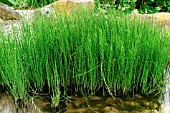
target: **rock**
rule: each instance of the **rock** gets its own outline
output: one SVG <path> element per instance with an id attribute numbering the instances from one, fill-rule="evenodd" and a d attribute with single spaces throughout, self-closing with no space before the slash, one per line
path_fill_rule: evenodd
<path id="1" fill-rule="evenodd" d="M 71 11 L 80 7 L 82 7 L 88 9 L 94 9 L 94 0 L 59 0 L 58 5 L 61 6 L 59 5 L 63 6 L 63 4 L 67 7 L 64 7 L 65 8 L 67 12 L 71 12 Z M 59 7 L 59 8 L 63 8 L 63 7 Z M 66 2 L 66 6 L 65 4 Z"/>
<path id="2" fill-rule="evenodd" d="M 104 106 L 101 104 L 96 104 L 95 107 L 100 108 Z"/>
<path id="3" fill-rule="evenodd" d="M 79 109 L 68 109 L 65 111 L 63 112 L 66 113 L 86 113 L 84 112 L 88 109 L 86 108 L 81 108 Z"/>
<path id="4" fill-rule="evenodd" d="M 119 112 L 122 113 L 131 113 L 128 111 L 122 110 L 124 111 Z"/>
<path id="5" fill-rule="evenodd" d="M 66 12 L 67 14 L 71 14 L 73 11 L 74 10 L 78 9 L 78 7 L 84 8 L 91 11 L 92 10 L 94 9 L 94 0 L 59 0 L 55 2 L 43 7 L 39 9 L 36 9 L 34 13 L 33 14 L 33 18 L 37 19 L 35 18 L 38 17 L 43 17 L 45 15 L 51 17 L 56 17 L 57 19 L 56 14 L 64 13 Z"/>
<path id="6" fill-rule="evenodd" d="M 160 103 L 159 99 L 154 99 L 153 102 L 159 105 L 160 105 Z"/>
<path id="7" fill-rule="evenodd" d="M 136 94 L 133 96 L 137 99 L 142 99 L 144 97 L 140 96 L 142 95 Z"/>
<path id="8" fill-rule="evenodd" d="M 73 109 L 73 107 L 71 103 L 67 101 L 66 103 L 67 109 Z"/>
<path id="9" fill-rule="evenodd" d="M 116 108 L 107 106 L 107 108 L 106 106 L 103 110 L 106 112 L 104 113 L 118 113 L 119 112 L 117 108 L 116 110 Z"/>
<path id="10" fill-rule="evenodd" d="M 105 102 L 106 105 L 119 104 L 123 104 L 123 102 L 121 98 L 116 97 L 116 99 L 111 98 L 113 97 L 108 97 Z"/>
<path id="11" fill-rule="evenodd" d="M 3 22 L 3 21 L 0 17 L 0 24 L 4 23 Z"/>
<path id="12" fill-rule="evenodd" d="M 142 113 L 139 111 L 132 111 L 129 113 Z"/>
<path id="13" fill-rule="evenodd" d="M 125 104 L 130 107 L 136 107 L 140 104 L 138 102 L 134 101 L 126 101 Z"/>
<path id="14" fill-rule="evenodd" d="M 86 8 L 87 9 L 91 9 L 89 10 L 94 9 L 94 0 L 60 0 L 58 1 L 53 3 L 48 6 L 54 9 L 55 9 L 56 12 L 65 12 L 65 11 L 69 14 L 74 10 L 80 7 Z"/>
<path id="15" fill-rule="evenodd" d="M 77 100 L 72 102 L 73 109 L 74 107 L 75 109 L 78 108 L 87 107 L 87 103 L 86 103 L 85 99 L 81 98 L 77 98 Z"/>
<path id="16" fill-rule="evenodd" d="M 46 7 L 42 7 L 41 9 L 36 9 L 33 14 L 33 18 L 40 17 L 45 15 L 49 16 L 53 16 L 54 17 L 55 16 L 55 12 L 54 9 L 49 6 L 44 6 Z"/>
<path id="17" fill-rule="evenodd" d="M 116 97 L 116 99 L 111 98 L 113 97 L 108 97 L 105 102 L 106 107 L 107 106 L 110 106 L 121 109 L 125 109 L 126 106 L 124 106 L 124 103 L 122 99 L 118 97 Z"/>
<path id="18" fill-rule="evenodd" d="M 21 19 L 23 19 L 30 22 L 32 21 L 34 12 L 36 10 L 31 10 L 28 9 L 24 10 L 16 10 L 23 18 Z"/>
<path id="19" fill-rule="evenodd" d="M 151 17 L 146 14 L 143 14 L 133 13 L 131 14 L 130 15 L 130 20 L 132 21 L 136 19 L 140 19 L 141 23 L 143 21 L 149 22 L 153 19 Z"/>
<path id="20" fill-rule="evenodd" d="M 98 101 L 102 100 L 102 98 L 98 96 L 92 96 L 88 99 L 94 101 Z"/>
<path id="21" fill-rule="evenodd" d="M 147 107 L 151 106 L 150 105 L 150 102 L 143 100 L 141 101 L 142 105 L 143 105 Z"/>
<path id="22" fill-rule="evenodd" d="M 143 110 L 142 113 L 158 113 L 158 111 L 156 110 Z"/>
<path id="23" fill-rule="evenodd" d="M 153 14 L 153 15 L 156 19 L 158 22 L 162 22 L 166 21 L 170 19 L 170 13 L 162 12 L 157 13 Z"/>
<path id="24" fill-rule="evenodd" d="M 5 20 L 18 20 L 22 18 L 21 15 L 10 7 L 0 2 L 0 18 L 4 19 Z"/>
<path id="25" fill-rule="evenodd" d="M 77 101 L 74 101 L 72 105 L 73 105 L 73 108 L 81 108 L 83 106 L 80 104 L 83 104 Z"/>
<path id="26" fill-rule="evenodd" d="M 141 21 L 152 22 L 153 21 L 155 23 L 159 24 L 164 28 L 165 26 L 168 30 L 170 27 L 170 13 L 162 12 L 158 12 L 160 13 L 150 14 L 145 14 L 133 13 L 130 15 L 130 19 L 133 20 L 137 17 L 138 19 L 139 17 Z"/>
<path id="27" fill-rule="evenodd" d="M 152 110 L 152 113 L 160 113 L 156 110 Z"/>
<path id="28" fill-rule="evenodd" d="M 151 103 L 150 106 L 151 109 L 157 109 L 159 107 L 157 103 Z"/>
<path id="29" fill-rule="evenodd" d="M 97 112 L 92 109 L 88 108 L 84 113 L 99 113 Z"/>

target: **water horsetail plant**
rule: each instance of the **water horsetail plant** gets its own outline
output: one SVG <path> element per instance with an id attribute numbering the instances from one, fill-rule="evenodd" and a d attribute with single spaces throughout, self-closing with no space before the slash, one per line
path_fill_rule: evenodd
<path id="1" fill-rule="evenodd" d="M 107 88 L 109 92 L 115 94 L 120 91 L 124 93 L 130 91 L 142 91 L 145 95 L 156 90 L 161 91 L 164 85 L 163 76 L 162 76 L 168 60 L 169 55 L 169 39 L 165 32 L 159 27 L 152 23 L 142 22 L 138 19 L 131 21 L 129 16 L 112 12 L 105 13 L 101 12 L 102 13 L 80 11 L 79 13 L 73 12 L 73 14 L 69 16 L 64 15 L 57 15 L 55 19 L 46 17 L 42 18 L 38 18 L 31 24 L 23 23 L 22 30 L 18 36 L 18 32 L 14 32 L 11 40 L 11 35 L 7 36 L 1 36 L 0 53 L 1 57 L 0 62 L 0 76 L 1 74 L 3 84 L 7 87 L 15 99 L 19 98 L 23 99 L 32 91 L 39 93 L 44 90 L 44 86 L 48 85 L 48 91 L 51 95 L 52 102 L 54 106 L 57 106 L 62 93 L 66 95 L 68 87 L 84 93 L 84 94 L 93 93 L 99 88 Z"/>

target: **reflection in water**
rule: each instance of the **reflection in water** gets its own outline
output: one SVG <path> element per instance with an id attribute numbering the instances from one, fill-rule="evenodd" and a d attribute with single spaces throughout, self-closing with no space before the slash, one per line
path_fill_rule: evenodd
<path id="1" fill-rule="evenodd" d="M 39 97 L 34 97 L 32 101 L 29 105 L 28 110 L 24 109 L 26 108 L 18 109 L 16 112 L 16 105 L 15 105 L 11 96 L 5 93 L 0 99 L 0 113 L 59 113 L 85 113 L 108 113 L 106 112 L 115 113 L 158 113 L 158 109 L 157 109 L 159 106 L 158 100 L 150 96 L 147 97 L 139 94 L 135 94 L 134 97 L 129 95 L 121 97 L 117 97 L 114 99 L 111 97 L 110 96 L 106 97 L 92 96 L 87 99 L 77 96 L 76 95 L 70 96 L 70 100 L 63 101 L 63 102 L 59 104 L 59 109 L 56 111 L 53 110 L 55 109 L 51 107 L 50 101 L 46 100 L 45 98 Z"/>
<path id="2" fill-rule="evenodd" d="M 162 113 L 170 113 L 170 67 L 164 72 L 165 75 L 167 75 L 167 78 L 165 80 L 167 80 L 167 83 L 165 88 L 163 92 L 164 93 L 163 102 L 162 102 L 163 105 L 162 105 Z M 168 74 L 168 75 L 167 74 Z"/>
<path id="3" fill-rule="evenodd" d="M 29 108 L 28 109 L 26 108 L 19 109 L 21 108 L 16 109 L 17 106 L 14 102 L 12 96 L 7 93 L 2 93 L 4 94 L 0 94 L 1 95 L 3 96 L 1 97 L 0 98 L 0 113 L 52 113 L 51 111 L 49 112 L 40 112 L 43 111 L 43 110 L 47 104 L 50 104 L 50 102 L 44 101 L 44 100 L 40 98 L 38 99 L 34 98 L 34 100 L 33 101 L 35 102 L 32 102 L 29 104 Z"/>
<path id="4" fill-rule="evenodd" d="M 3 111 L 1 112 L 4 113 L 12 113 L 12 111 L 10 110 L 12 106 L 12 104 L 7 104 L 9 105 L 5 106 Z"/>
<path id="5" fill-rule="evenodd" d="M 14 110 L 15 107 L 11 96 L 9 96 L 6 94 L 5 94 L 1 97 L 0 102 L 0 113 L 15 113 L 15 108 Z"/>

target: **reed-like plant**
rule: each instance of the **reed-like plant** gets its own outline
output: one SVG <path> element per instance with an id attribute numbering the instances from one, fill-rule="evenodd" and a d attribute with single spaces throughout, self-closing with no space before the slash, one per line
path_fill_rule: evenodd
<path id="1" fill-rule="evenodd" d="M 61 95 L 61 87 L 65 88 L 63 93 L 67 94 L 67 87 L 80 91 L 86 94 L 93 92 L 94 93 L 97 88 L 105 87 L 114 94 L 120 91 L 124 92 L 135 91 L 141 91 L 146 94 L 156 91 L 161 92 L 164 85 L 163 73 L 167 63 L 169 55 L 169 48 L 170 48 L 168 36 L 160 27 L 152 23 L 142 22 L 137 18 L 132 21 L 129 16 L 112 11 L 110 12 L 87 12 L 83 10 L 78 12 L 74 12 L 70 15 L 56 15 L 56 18 L 50 17 L 38 18 L 30 25 L 23 22 L 22 32 L 19 37 L 17 31 L 13 35 L 12 41 L 10 36 L 5 37 L 1 34 L 2 40 L 0 46 L 0 53 L 1 57 L 0 62 L 0 74 L 2 77 L 3 84 L 7 86 L 12 94 L 15 98 L 25 98 L 28 92 L 32 91 L 40 93 L 43 89 L 44 85 L 48 85 L 49 94 L 51 94 L 53 105 L 57 106 Z"/>

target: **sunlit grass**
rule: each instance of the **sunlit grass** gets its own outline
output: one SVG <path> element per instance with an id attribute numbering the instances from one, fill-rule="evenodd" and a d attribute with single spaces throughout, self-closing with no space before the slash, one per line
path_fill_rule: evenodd
<path id="1" fill-rule="evenodd" d="M 13 40 L 9 40 L 11 36 L 5 37 L 1 34 L 2 40 L 0 46 L 0 52 L 1 56 L 0 63 L 0 73 L 2 77 L 2 81 L 16 99 L 25 97 L 30 90 L 38 93 L 42 91 L 45 84 L 47 83 L 52 100 L 52 104 L 56 106 L 58 105 L 61 94 L 61 86 L 64 86 L 64 94 L 66 94 L 68 85 L 69 86 L 77 91 L 80 91 L 86 94 L 92 92 L 101 87 L 105 88 L 107 86 L 108 90 L 115 94 L 118 92 L 122 91 L 123 93 L 131 91 L 139 91 L 147 94 L 156 90 L 160 91 L 164 84 L 163 77 L 162 75 L 167 63 L 169 55 L 169 43 L 168 35 L 158 26 L 149 23 L 141 22 L 137 19 L 131 21 L 129 16 L 112 12 L 107 13 L 107 12 L 100 13 L 80 11 L 79 13 L 74 12 L 71 16 L 63 15 L 56 15 L 57 19 L 50 17 L 38 18 L 30 25 L 24 23 L 22 30 L 22 32 L 19 37 L 17 32 L 14 33 Z"/>

